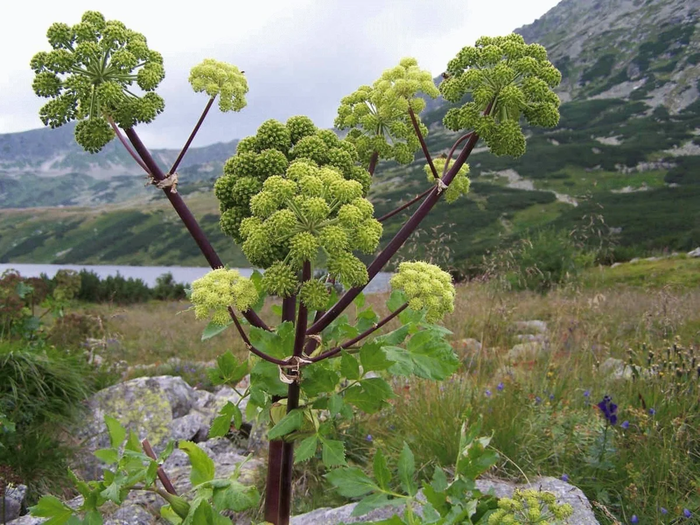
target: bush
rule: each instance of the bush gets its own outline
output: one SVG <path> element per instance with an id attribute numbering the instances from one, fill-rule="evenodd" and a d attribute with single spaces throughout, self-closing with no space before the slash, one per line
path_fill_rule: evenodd
<path id="1" fill-rule="evenodd" d="M 51 350 L 39 351 L 28 347 L 22 343 L 0 342 L 0 412 L 14 426 L 14 432 L 0 434 L 0 464 L 7 466 L 11 472 L 27 484 L 32 495 L 62 486 L 66 480 L 68 448 L 59 441 L 59 435 L 78 413 L 82 402 L 92 390 L 85 373 L 85 366 L 77 359 L 63 356 Z"/>

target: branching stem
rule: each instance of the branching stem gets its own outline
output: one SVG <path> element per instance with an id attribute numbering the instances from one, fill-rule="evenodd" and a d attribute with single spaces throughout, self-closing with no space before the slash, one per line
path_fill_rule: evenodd
<path id="1" fill-rule="evenodd" d="M 434 165 L 433 161 L 422 133 L 413 109 L 409 106 L 408 112 L 415 132 L 418 138 L 425 157 L 428 163 L 434 178 L 436 179 L 440 178 Z"/>
<path id="2" fill-rule="evenodd" d="M 106 118 L 113 130 L 115 134 L 126 150 L 130 155 L 149 176 L 153 176 L 146 165 L 136 153 L 132 148 L 127 140 L 124 136 L 119 128 L 114 121 L 110 116 L 106 116 Z"/>
<path id="3" fill-rule="evenodd" d="M 430 193 L 433 189 L 435 188 L 431 187 L 423 192 L 397 208 L 389 212 L 378 219 L 379 222 L 383 222 L 394 216 L 399 213 L 411 206 L 422 199 Z"/>
<path id="4" fill-rule="evenodd" d="M 209 99 L 209 100 L 198 121 L 191 133 L 189 137 L 169 171 L 169 175 L 175 173 L 180 163 L 184 157 L 207 115 L 214 102 L 216 97 L 214 96 Z"/>

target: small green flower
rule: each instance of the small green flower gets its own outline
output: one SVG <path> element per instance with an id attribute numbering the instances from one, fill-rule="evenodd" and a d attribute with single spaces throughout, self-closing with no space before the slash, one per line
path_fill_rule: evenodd
<path id="1" fill-rule="evenodd" d="M 454 310 L 455 291 L 451 276 L 436 266 L 428 263 L 418 261 L 401 263 L 397 273 L 391 278 L 390 283 L 393 290 L 402 289 L 409 300 L 409 307 L 414 310 L 426 310 L 426 321 L 435 322 Z"/>
<path id="2" fill-rule="evenodd" d="M 313 310 L 321 310 L 325 308 L 328 303 L 330 294 L 325 284 L 321 281 L 314 279 L 303 283 L 300 288 L 299 297 L 308 309 Z"/>
<path id="3" fill-rule="evenodd" d="M 498 502 L 498 510 L 489 516 L 488 525 L 567 525 L 567 519 L 573 514 L 573 508 L 568 504 L 557 504 L 555 496 L 550 493 L 528 489 L 515 491 L 512 498 L 501 498 Z"/>
<path id="4" fill-rule="evenodd" d="M 445 199 L 448 204 L 455 202 L 459 197 L 468 194 L 470 187 L 470 179 L 466 176 L 469 172 L 469 166 L 465 163 L 460 169 L 450 184 L 445 191 Z M 442 172 L 446 163 L 446 159 L 442 158 L 438 158 L 434 160 L 434 165 L 439 175 Z M 435 178 L 429 165 L 425 164 L 424 168 L 428 181 L 434 183 L 439 184 L 439 180 Z"/>
<path id="5" fill-rule="evenodd" d="M 520 127 L 521 115 L 531 125 L 546 127 L 555 127 L 559 119 L 559 97 L 551 90 L 561 82 L 561 73 L 548 61 L 545 49 L 537 44 L 527 45 L 521 35 L 513 34 L 503 37 L 481 37 L 474 47 L 464 47 L 448 65 L 448 75 L 439 87 L 443 95 L 450 102 L 458 102 L 468 93 L 473 99 L 460 107 L 448 110 L 443 122 L 446 127 L 453 130 L 472 129 L 484 139 L 495 155 L 509 155 L 517 157 L 525 153 L 525 139 Z M 490 107 L 488 114 L 483 113 Z"/>
<path id="6" fill-rule="evenodd" d="M 139 123 L 149 123 L 164 110 L 164 101 L 154 91 L 165 76 L 161 54 L 149 49 L 144 36 L 127 28 L 120 21 L 106 21 L 100 13 L 89 11 L 84 14 L 80 23 L 72 26 L 61 23 L 52 24 L 46 34 L 53 51 L 36 53 L 29 64 L 35 73 L 33 87 L 37 95 L 50 99 L 40 110 L 40 118 L 45 125 L 55 128 L 74 120 L 78 121 L 75 132 L 76 141 L 91 154 L 99 151 L 115 136 L 107 120 L 112 118 L 121 128 L 128 129 Z M 134 93 L 134 84 L 146 93 L 140 96 Z"/>
<path id="7" fill-rule="evenodd" d="M 295 293 L 299 283 L 297 277 L 296 272 L 289 266 L 280 261 L 274 263 L 267 269 L 263 275 L 262 284 L 269 294 L 276 295 L 283 297 L 289 297 Z"/>
<path id="8" fill-rule="evenodd" d="M 206 59 L 191 69 L 189 77 L 190 84 L 195 92 L 205 92 L 211 97 L 219 96 L 219 109 L 223 112 L 234 111 L 238 112 L 246 106 L 245 94 L 249 91 L 246 78 L 236 66 L 211 59 Z"/>
<path id="9" fill-rule="evenodd" d="M 258 299 L 258 293 L 253 282 L 243 277 L 235 270 L 220 268 L 207 273 L 204 277 L 193 281 L 191 299 L 193 304 L 196 318 L 203 319 L 211 317 L 214 323 L 223 325 L 229 322 L 228 306 L 232 306 L 240 311 L 247 311 Z"/>

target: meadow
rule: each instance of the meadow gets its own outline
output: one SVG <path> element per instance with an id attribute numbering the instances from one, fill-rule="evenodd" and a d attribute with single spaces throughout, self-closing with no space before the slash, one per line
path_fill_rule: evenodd
<path id="1" fill-rule="evenodd" d="M 490 445 L 499 452 L 500 462 L 486 475 L 521 481 L 543 475 L 561 478 L 581 488 L 593 504 L 600 523 L 692 524 L 700 513 L 700 290 L 697 279 L 700 261 L 683 257 L 625 264 L 614 268 L 589 268 L 575 279 L 544 293 L 513 290 L 505 277 L 458 284 L 455 311 L 445 320 L 454 349 L 463 363 L 459 372 L 445 382 L 393 380 L 395 395 L 390 409 L 371 416 L 361 414 L 338 431 L 354 464 L 372 469 L 368 461 L 378 447 L 398 456 L 405 440 L 413 450 L 420 473 L 428 478 L 436 464 L 449 468 L 456 455 L 461 422 L 482 420 L 485 432 L 494 434 Z M 90 389 L 141 375 L 178 374 L 198 388 L 211 388 L 205 370 L 218 355 L 229 349 L 242 358 L 246 350 L 233 329 L 201 342 L 205 322 L 196 321 L 187 301 L 152 301 L 129 304 L 71 302 L 71 313 L 98 321 L 90 335 L 90 351 L 100 356 L 99 379 Z M 320 457 L 297 466 L 294 513 L 346 502 L 327 488 Z M 36 493 L 66 487 L 57 473 L 55 483 L 37 483 Z M 366 296 L 377 312 L 384 313 L 386 297 L 380 294 Z M 276 305 L 270 301 L 262 316 L 273 321 Z M 77 345 L 74 356 L 87 350 Z M 46 478 L 46 468 L 37 472 Z M 611 401 L 599 406 L 608 395 Z"/>

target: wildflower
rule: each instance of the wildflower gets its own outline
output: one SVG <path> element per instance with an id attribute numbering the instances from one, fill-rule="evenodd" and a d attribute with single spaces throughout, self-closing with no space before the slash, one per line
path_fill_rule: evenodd
<path id="1" fill-rule="evenodd" d="M 569 481 L 569 476 L 566 474 L 562 474 L 561 479 L 562 481 L 567 482 Z"/>
<path id="2" fill-rule="evenodd" d="M 537 403 L 538 405 L 542 403 L 542 401 L 541 397 L 537 396 L 535 398 L 536 405 Z"/>
<path id="3" fill-rule="evenodd" d="M 488 388 L 485 392 L 485 394 L 487 397 L 491 397 L 492 393 Z"/>
<path id="4" fill-rule="evenodd" d="M 621 429 L 622 427 L 625 431 L 626 430 L 629 428 L 629 421 L 625 420 L 621 425 Z"/>
<path id="5" fill-rule="evenodd" d="M 553 401 L 555 398 L 554 394 L 550 394 L 549 397 L 550 401 Z"/>
<path id="6" fill-rule="evenodd" d="M 687 508 L 683 510 L 683 514 L 685 518 L 690 519 L 692 515 L 691 511 Z"/>
<path id="7" fill-rule="evenodd" d="M 367 434 L 366 438 L 365 439 L 366 441 L 371 442 L 373 441 L 373 436 L 371 434 Z"/>
<path id="8" fill-rule="evenodd" d="M 614 425 L 617 423 L 617 405 L 613 403 L 611 397 L 606 395 L 602 401 L 597 405 L 605 417 L 605 418 L 609 424 Z"/>
<path id="9" fill-rule="evenodd" d="M 661 514 L 665 515 L 669 512 L 668 511 L 666 508 L 662 507 L 660 509 Z"/>
<path id="10" fill-rule="evenodd" d="M 639 520 L 637 516 L 635 515 L 634 514 L 631 518 L 630 522 L 633 524 L 635 524 L 639 523 Z"/>
<path id="11" fill-rule="evenodd" d="M 652 416 L 654 416 L 656 414 L 656 410 L 654 408 L 650 408 L 649 410 L 649 414 Z"/>
<path id="12" fill-rule="evenodd" d="M 585 390 L 583 394 L 585 396 L 583 397 L 589 398 L 591 393 L 590 394 L 590 390 Z"/>
<path id="13" fill-rule="evenodd" d="M 497 390 L 499 391 L 503 391 L 504 389 L 504 384 L 505 383 L 501 382 L 497 385 Z"/>

